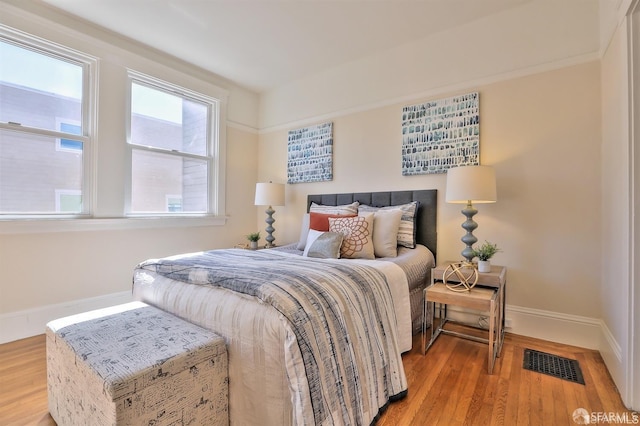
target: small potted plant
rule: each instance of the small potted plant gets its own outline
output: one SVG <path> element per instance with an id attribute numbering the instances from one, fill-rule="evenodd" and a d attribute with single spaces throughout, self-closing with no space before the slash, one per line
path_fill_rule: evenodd
<path id="1" fill-rule="evenodd" d="M 481 246 L 473 251 L 474 255 L 479 258 L 478 265 L 478 271 L 483 273 L 490 272 L 491 269 L 490 260 L 496 253 L 500 251 L 496 244 L 485 241 Z"/>
<path id="2" fill-rule="evenodd" d="M 250 243 L 249 247 L 251 248 L 249 249 L 256 250 L 258 247 L 258 242 L 260 238 L 260 232 L 254 232 L 256 233 L 251 233 L 246 236 Z"/>

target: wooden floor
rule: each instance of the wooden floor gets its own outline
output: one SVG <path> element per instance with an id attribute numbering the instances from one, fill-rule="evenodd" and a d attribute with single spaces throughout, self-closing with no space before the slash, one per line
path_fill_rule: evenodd
<path id="1" fill-rule="evenodd" d="M 414 349 L 402 357 L 410 389 L 407 397 L 391 404 L 378 421 L 377 426 L 421 425 L 575 425 L 572 416 L 575 409 L 583 408 L 590 413 L 605 412 L 633 416 L 624 406 L 599 354 L 594 351 L 507 334 L 501 357 L 496 362 L 493 375 L 487 375 L 487 345 L 442 334 L 424 357 L 419 352 L 420 336 L 414 337 Z M 47 412 L 45 337 L 41 335 L 0 346 L 0 425 L 56 425 Z M 586 383 L 582 385 L 522 369 L 524 348 L 534 349 L 578 360 Z"/>

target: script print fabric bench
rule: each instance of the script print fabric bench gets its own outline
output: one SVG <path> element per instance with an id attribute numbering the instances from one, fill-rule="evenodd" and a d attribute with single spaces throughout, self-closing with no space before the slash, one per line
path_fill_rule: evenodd
<path id="1" fill-rule="evenodd" d="M 227 353 L 224 340 L 216 334 L 149 305 L 139 302 L 127 304 L 59 319 L 47 324 L 46 333 L 48 400 L 50 414 L 59 425 L 229 425 Z"/>

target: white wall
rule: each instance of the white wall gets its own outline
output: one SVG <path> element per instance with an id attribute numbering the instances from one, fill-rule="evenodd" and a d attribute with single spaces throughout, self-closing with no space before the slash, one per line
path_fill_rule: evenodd
<path id="1" fill-rule="evenodd" d="M 59 15 L 35 2 L 16 2 L 0 3 L 0 23 L 30 34 L 67 46 L 97 57 L 99 61 L 99 89 L 96 173 L 97 200 L 94 219 L 50 222 L 0 222 L 0 343 L 43 332 L 46 320 L 124 300 L 130 294 L 132 270 L 136 264 L 144 259 L 178 253 L 233 246 L 244 241 L 243 236 L 254 229 L 256 213 L 253 203 L 254 190 L 257 177 L 257 95 L 231 84 L 226 80 L 63 15 Z M 214 225 L 209 220 L 138 220 L 122 218 L 124 206 L 125 146 L 125 92 L 127 67 L 190 89 L 214 95 L 222 89 L 228 93 L 226 121 L 222 123 L 226 136 L 226 178 L 227 185 L 223 225 Z"/>
<path id="2" fill-rule="evenodd" d="M 512 332 L 599 349 L 627 405 L 638 400 L 639 388 L 633 395 L 631 382 L 640 376 L 634 369 L 633 342 L 638 341 L 630 324 L 633 297 L 638 298 L 633 279 L 631 211 L 632 145 L 628 131 L 629 105 L 627 23 L 624 18 L 632 0 L 601 1 L 596 4 L 588 2 L 533 2 L 443 34 L 353 62 L 276 88 L 260 98 L 261 124 L 259 176 L 285 181 L 286 130 L 328 120 L 334 122 L 334 181 L 324 183 L 288 185 L 286 208 L 279 212 L 281 220 L 298 224 L 307 193 L 427 188 L 440 189 L 438 258 L 457 256 L 460 218 L 454 207 L 443 204 L 444 177 L 432 176 L 402 178 L 399 169 L 399 120 L 401 106 L 467 91 L 481 92 L 481 162 L 497 167 L 499 200 L 494 206 L 480 206 L 478 237 L 498 242 L 506 250 L 495 258 L 509 267 L 508 317 L 514 319 Z M 296 240 L 297 227 L 279 231 L 284 240 Z"/>
<path id="3" fill-rule="evenodd" d="M 597 60 L 583 64 L 487 84 L 474 85 L 466 89 L 480 92 L 480 140 L 481 164 L 495 166 L 498 183 L 498 203 L 478 206 L 479 213 L 475 218 L 480 227 L 473 233 L 482 241 L 486 239 L 496 243 L 504 250 L 494 258 L 495 263 L 509 266 L 507 302 L 514 332 L 597 349 L 599 344 L 601 309 L 599 299 L 601 270 L 600 199 L 600 69 Z M 403 106 L 423 102 L 426 98 L 417 97 L 405 102 L 334 117 L 334 179 L 329 182 L 287 185 L 287 206 L 278 209 L 277 220 L 287 225 L 276 229 L 276 238 L 283 242 L 296 241 L 307 194 L 341 192 L 435 188 L 439 190 L 438 227 L 438 257 L 441 261 L 460 258 L 463 217 L 458 206 L 444 203 L 445 175 L 402 176 L 400 119 Z M 287 129 L 260 134 L 259 177 L 286 182 L 286 159 Z"/>
<path id="4" fill-rule="evenodd" d="M 631 204 L 630 183 L 631 148 L 629 130 L 629 90 L 627 45 L 627 21 L 617 29 L 602 60 L 602 178 L 603 196 L 601 206 L 603 214 L 603 224 L 601 232 L 603 237 L 602 252 L 607 261 L 603 263 L 602 278 L 603 285 L 600 293 L 603 310 L 603 320 L 613 339 L 619 346 L 601 352 L 615 381 L 620 385 L 629 374 L 625 366 L 625 361 L 629 343 L 628 324 L 629 315 L 630 251 L 631 246 L 630 209 Z M 621 388 L 621 394 L 625 393 L 627 389 Z"/>
<path id="5" fill-rule="evenodd" d="M 637 71 L 640 67 L 640 18 L 639 1 L 621 0 L 616 6 L 606 5 L 610 10 L 604 14 L 603 19 L 609 22 L 611 37 L 603 41 L 602 74 L 602 120 L 603 124 L 602 151 L 603 221 L 602 226 L 604 262 L 601 293 L 603 309 L 604 340 L 601 346 L 601 353 L 626 405 L 637 411 L 640 407 L 640 372 L 637 367 L 640 359 L 640 340 L 636 337 L 640 326 L 638 279 L 639 273 L 637 244 L 639 240 L 638 227 L 638 191 L 640 187 L 637 171 L 640 161 L 637 147 L 638 111 L 640 106 L 639 77 Z M 607 28 L 603 23 L 603 31 Z"/>
<path id="6" fill-rule="evenodd" d="M 508 308 L 515 332 L 595 348 L 599 347 L 601 336 L 601 304 L 596 296 L 601 289 L 600 180 L 600 82 L 598 52 L 600 48 L 598 2 L 560 2 L 530 1 L 486 18 L 275 88 L 260 97 L 260 149 L 259 178 L 286 181 L 286 130 L 324 121 L 334 121 L 334 180 L 330 182 L 287 186 L 287 206 L 278 211 L 276 219 L 287 223 L 287 229 L 275 227 L 281 240 L 294 241 L 307 193 L 429 188 L 440 189 L 438 259 L 459 258 L 462 217 L 458 207 L 444 204 L 444 175 L 402 177 L 400 167 L 400 119 L 402 106 L 470 91 L 480 91 L 481 141 L 481 163 L 497 167 L 499 201 L 494 205 L 479 206 L 477 238 L 495 241 L 505 250 L 494 259 L 509 266 Z"/>
<path id="7" fill-rule="evenodd" d="M 628 335 L 630 348 L 627 363 L 629 373 L 625 379 L 631 385 L 625 386 L 628 390 L 624 398 L 625 402 L 636 410 L 640 412 L 640 371 L 637 367 L 640 363 L 640 340 L 637 335 L 640 331 L 640 250 L 637 249 L 640 245 L 640 169 L 640 133 L 640 116 L 636 113 L 632 113 L 632 128 L 630 144 L 633 155 L 632 171 L 631 171 L 633 202 L 633 221 L 631 226 L 633 238 L 631 265 L 631 280 L 629 284 L 630 302 L 631 300 L 630 310 L 632 318 Z M 635 0 L 631 14 L 631 39 L 632 73 L 632 88 L 633 103 L 632 111 L 640 111 L 640 56 L 640 3 Z"/>

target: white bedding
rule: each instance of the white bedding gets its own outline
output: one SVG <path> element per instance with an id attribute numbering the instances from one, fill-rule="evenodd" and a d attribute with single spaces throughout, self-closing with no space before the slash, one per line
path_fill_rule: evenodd
<path id="1" fill-rule="evenodd" d="M 355 262 L 365 264 L 374 267 L 385 274 L 390 287 L 394 305 L 397 327 L 398 344 L 402 353 L 411 350 L 412 346 L 412 334 L 411 315 L 409 295 L 409 288 L 406 275 L 402 269 L 396 264 L 391 262 L 380 260 L 346 259 L 336 259 L 337 262 L 344 261 Z"/>
<path id="2" fill-rule="evenodd" d="M 226 339 L 229 356 L 229 378 L 230 412 L 232 424 L 245 425 L 269 425 L 314 424 L 313 411 L 307 396 L 309 387 L 304 374 L 286 374 L 304 368 L 301 353 L 294 333 L 287 319 L 275 309 L 254 297 L 241 294 L 222 288 L 187 284 L 160 275 L 151 271 L 135 269 L 133 290 L 135 299 L 154 305 L 216 332 Z M 390 284 L 395 313 L 398 335 L 398 351 L 403 352 L 411 349 L 411 322 L 407 279 L 401 268 L 392 262 L 376 260 L 335 260 L 335 262 L 356 262 L 372 266 L 384 274 Z M 282 251 L 281 256 L 295 256 Z M 404 381 L 404 371 L 399 371 Z"/>

